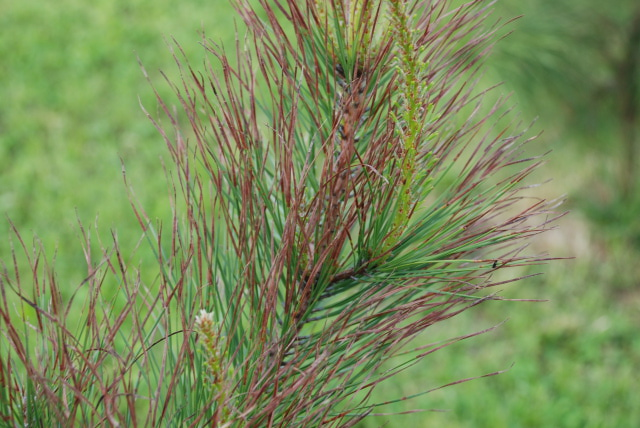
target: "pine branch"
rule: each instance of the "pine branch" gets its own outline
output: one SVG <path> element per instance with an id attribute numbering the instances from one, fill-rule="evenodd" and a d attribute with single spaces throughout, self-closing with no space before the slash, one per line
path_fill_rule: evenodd
<path id="1" fill-rule="evenodd" d="M 77 327 L 67 321 L 73 302 L 63 303 L 53 270 L 42 261 L 40 249 L 30 250 L 15 231 L 35 286 L 27 293 L 14 250 L 13 271 L 5 268 L 0 277 L 0 318 L 10 357 L 0 356 L 0 381 L 8 404 L 0 409 L 19 412 L 24 426 L 53 421 L 63 425 L 111 425 L 270 426 L 351 426 L 384 403 L 369 403 L 371 391 L 382 381 L 463 337 L 407 354 L 401 353 L 418 334 L 479 304 L 500 299 L 493 288 L 528 277 L 530 273 L 508 275 L 510 267 L 539 265 L 551 258 L 528 253 L 527 240 L 551 227 L 558 215 L 552 203 L 528 197 L 527 176 L 541 160 L 523 153 L 530 140 L 519 123 L 511 123 L 503 100 L 487 105 L 487 90 L 478 89 L 478 71 L 495 38 L 496 27 L 486 22 L 491 2 L 476 0 L 455 7 L 446 0 L 343 1 L 339 0 L 237 0 L 235 6 L 249 32 L 246 40 L 236 42 L 235 61 L 217 44 L 203 40 L 209 59 L 202 71 L 192 67 L 178 45 L 175 55 L 181 82 L 168 82 L 176 94 L 179 112 L 157 96 L 172 133 L 153 117 L 177 170 L 169 178 L 169 203 L 175 213 L 171 225 L 158 226 L 133 202 L 134 213 L 158 262 L 158 282 L 144 285 L 121 250 L 115 232 L 94 261 L 89 236 L 83 232 L 88 275 L 80 286 L 89 288 L 85 320 Z M 101 291 L 114 283 L 124 301 L 116 311 Z M 12 309 L 33 313 L 33 326 L 17 328 Z M 383 372 L 380 367 L 398 354 L 405 360 Z"/>

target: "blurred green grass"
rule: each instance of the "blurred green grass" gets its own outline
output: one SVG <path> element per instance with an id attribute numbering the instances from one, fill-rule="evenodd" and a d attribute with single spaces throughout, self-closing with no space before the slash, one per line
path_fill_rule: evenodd
<path id="1" fill-rule="evenodd" d="M 28 241 L 35 233 L 52 255 L 56 247 L 58 279 L 74 290 L 86 273 L 80 243 L 77 220 L 87 225 L 97 222 L 97 233 L 106 237 L 110 228 L 116 229 L 123 249 L 132 248 L 142 235 L 130 207 L 121 169 L 123 161 L 136 198 L 152 218 L 170 219 L 163 159 L 168 161 L 164 143 L 139 106 L 141 102 L 152 114 L 158 113 L 155 98 L 138 65 L 138 56 L 164 99 L 174 100 L 158 70 L 162 69 L 176 82 L 177 75 L 166 40 L 175 37 L 196 67 L 204 57 L 200 32 L 231 47 L 235 38 L 234 16 L 228 2 L 220 0 L 175 2 L 140 0 L 134 2 L 62 0 L 54 3 L 1 1 L 0 26 L 0 100 L 0 212 L 8 216 Z M 635 379 L 640 363 L 640 340 L 635 333 L 640 322 L 638 246 L 626 238 L 624 224 L 616 229 L 592 220 L 593 205 L 601 205 L 606 218 L 638 218 L 625 207 L 611 205 L 618 151 L 598 149 L 580 133 L 560 128 L 558 107 L 527 101 L 536 91 L 517 91 L 524 84 L 509 86 L 509 75 L 502 91 L 516 90 L 525 121 L 540 115 L 534 130 L 546 130 L 535 144 L 538 153 L 553 149 L 546 163 L 534 176 L 541 181 L 553 176 L 554 181 L 531 192 L 550 199 L 567 193 L 570 214 L 559 223 L 559 229 L 542 236 L 534 244 L 536 249 L 547 250 L 554 256 L 576 258 L 535 269 L 545 274 L 508 287 L 503 294 L 515 298 L 549 299 L 546 303 L 491 302 L 424 333 L 420 341 L 425 343 L 474 332 L 509 320 L 494 331 L 436 353 L 382 386 L 373 399 L 381 401 L 419 393 L 459 379 L 507 369 L 504 374 L 438 390 L 401 403 L 380 407 L 379 413 L 440 408 L 447 411 L 371 417 L 359 426 L 526 427 L 550 426 L 563 427 L 634 426 L 640 415 L 634 394 Z M 0 260 L 10 261 L 9 225 L 0 227 Z M 499 70 L 506 59 L 501 57 L 489 64 L 489 70 Z M 153 263 L 141 250 L 139 263 Z M 508 46 L 510 37 L 500 43 Z"/>
<path id="2" fill-rule="evenodd" d="M 0 114 L 0 212 L 8 216 L 27 240 L 36 235 L 50 253 L 59 247 L 57 268 L 61 277 L 77 282 L 83 275 L 75 266 L 84 264 L 78 234 L 78 220 L 90 228 L 98 217 L 99 230 L 117 229 L 123 249 L 133 247 L 142 234 L 130 207 L 122 176 L 122 162 L 126 167 L 127 176 L 137 199 L 152 218 L 168 218 L 171 208 L 166 204 L 167 186 L 161 162 L 168 159 L 164 143 L 141 109 L 140 103 L 153 115 L 159 113 L 153 90 L 146 81 L 138 63 L 139 58 L 162 96 L 174 100 L 160 73 L 164 69 L 171 80 L 177 81 L 177 74 L 169 48 L 172 38 L 179 40 L 186 54 L 192 58 L 204 58 L 204 49 L 200 46 L 201 32 L 206 28 L 208 38 L 233 42 L 234 22 L 230 4 L 222 1 L 192 1 L 176 4 L 167 1 L 97 2 L 90 4 L 77 0 L 63 0 L 59 2 L 4 2 L 0 23 L 3 29 L 0 33 L 0 97 L 3 101 Z M 0 233 L 0 254 L 4 260 L 10 260 L 6 222 Z"/>

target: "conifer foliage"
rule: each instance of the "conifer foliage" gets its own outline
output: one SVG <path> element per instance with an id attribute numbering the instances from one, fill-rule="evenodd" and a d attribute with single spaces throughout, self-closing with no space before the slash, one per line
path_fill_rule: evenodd
<path id="1" fill-rule="evenodd" d="M 121 277 L 120 287 L 129 300 L 114 324 L 89 313 L 87 324 L 74 331 L 66 326 L 63 311 L 29 299 L 18 277 L 5 274 L 1 280 L 38 311 L 39 322 L 55 326 L 50 340 L 71 351 L 42 366 L 20 344 L 20 331 L 13 329 L 6 298 L 2 310 L 4 339 L 13 349 L 10 359 L 3 359 L 0 382 L 11 386 L 3 399 L 17 412 L 20 394 L 43 394 L 51 419 L 97 423 L 104 417 L 113 424 L 149 426 L 352 426 L 377 407 L 368 398 L 372 388 L 406 366 L 455 341 L 417 349 L 396 367 L 380 366 L 428 328 L 484 301 L 499 299 L 490 288 L 516 279 L 494 279 L 498 270 L 542 262 L 545 257 L 525 253 L 527 239 L 547 229 L 554 216 L 546 202 L 528 198 L 523 180 L 539 161 L 523 155 L 524 134 L 496 126 L 505 122 L 500 104 L 484 106 L 484 93 L 474 85 L 481 62 L 494 40 L 494 27 L 486 22 L 491 3 L 479 0 L 456 6 L 445 0 L 259 0 L 253 3 L 237 0 L 236 8 L 249 31 L 231 56 L 212 42 L 204 42 L 211 61 L 201 71 L 177 55 L 182 81 L 173 85 L 181 106 L 180 113 L 158 98 L 172 124 L 168 128 L 152 117 L 168 145 L 177 173 L 174 223 L 158 231 L 138 207 L 134 211 L 157 253 L 161 273 L 159 283 L 146 286 L 126 278 L 130 275 L 117 247 L 91 273 L 88 283 L 98 288 L 107 276 Z M 50 379 L 44 391 L 10 380 L 20 373 L 14 366 L 24 364 L 29 382 Z M 87 310 L 99 311 L 97 291 Z M 108 371 L 106 354 L 117 357 Z M 55 282 L 40 289 L 55 292 Z M 105 338 L 124 346 L 106 346 Z"/>

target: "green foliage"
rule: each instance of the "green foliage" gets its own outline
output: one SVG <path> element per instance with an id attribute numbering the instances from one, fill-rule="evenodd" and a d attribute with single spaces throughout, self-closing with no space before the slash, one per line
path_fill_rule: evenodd
<path id="1" fill-rule="evenodd" d="M 224 381 L 229 390 L 218 389 L 213 420 L 253 426 L 353 425 L 377 407 L 366 399 L 372 388 L 391 375 L 378 372 L 379 366 L 421 331 L 485 301 L 498 298 L 486 290 L 495 285 L 494 271 L 537 263 L 547 259 L 524 255 L 519 243 L 545 230 L 555 216 L 542 201 L 515 207 L 523 189 L 522 181 L 537 164 L 535 158 L 521 158 L 522 133 L 511 135 L 508 128 L 493 131 L 500 108 L 476 109 L 485 94 L 471 83 L 492 33 L 482 27 L 486 11 L 480 1 L 451 9 L 446 1 L 428 7 L 421 2 L 368 4 L 330 3 L 264 2 L 256 8 L 241 2 L 237 7 L 249 31 L 250 43 L 236 46 L 237 62 L 233 62 L 216 44 L 205 43 L 213 63 L 202 72 L 177 55 L 182 83 L 173 84 L 190 129 L 179 127 L 179 114 L 162 104 L 175 131 L 158 126 L 178 168 L 178 182 L 186 208 L 186 225 L 176 221 L 170 235 L 155 234 L 159 249 L 171 241 L 172 251 L 158 255 L 166 267 L 162 280 L 175 289 L 201 285 L 193 301 L 204 307 L 220 330 L 212 335 L 226 338 L 224 351 L 211 351 L 216 367 L 233 367 L 234 379 Z M 399 373 L 411 359 L 419 360 L 441 347 L 416 352 L 390 371 Z M 186 319 L 193 315 L 193 307 L 183 308 Z M 518 279 L 510 276 L 499 284 Z"/>
<path id="2" fill-rule="evenodd" d="M 603 244 L 597 239 L 590 243 L 588 252 L 578 252 L 579 258 L 565 264 L 552 264 L 544 275 L 532 280 L 534 285 L 530 290 L 510 290 L 506 296 L 538 296 L 542 290 L 549 295 L 549 302 L 534 304 L 524 303 L 514 311 L 507 311 L 503 302 L 492 302 L 457 317 L 456 322 L 443 325 L 438 334 L 442 338 L 506 322 L 479 340 L 459 342 L 446 351 L 430 356 L 428 364 L 412 367 L 391 382 L 385 383 L 373 397 L 381 400 L 389 396 L 407 396 L 440 386 L 456 379 L 505 369 L 501 375 L 434 391 L 422 397 L 382 407 L 380 413 L 408 412 L 417 408 L 427 411 L 405 415 L 376 416 L 362 422 L 358 427 L 398 426 L 429 427 L 434 425 L 454 428 L 491 427 L 582 426 L 586 427 L 621 426 L 632 424 L 640 415 L 630 394 L 635 388 L 634 368 L 639 362 L 640 341 L 634 329 L 640 319 L 634 308 L 639 300 L 634 286 L 638 270 L 627 272 L 622 264 L 629 261 L 629 248 L 608 248 L 609 254 L 618 260 L 601 259 L 596 248 Z M 580 231 L 565 221 L 557 238 L 570 239 Z M 623 282 L 629 286 L 626 290 L 617 289 Z M 422 341 L 431 342 L 435 339 L 430 335 Z"/>
<path id="3" fill-rule="evenodd" d="M 227 1 L 173 3 L 140 1 L 126 4 L 67 0 L 54 3 L 4 2 L 0 46 L 3 105 L 0 109 L 0 211 L 9 215 L 25 237 L 37 232 L 51 255 L 56 246 L 55 276 L 44 266 L 39 243 L 26 239 L 27 255 L 41 261 L 35 274 L 14 236 L 13 244 L 26 298 L 51 314 L 52 288 L 63 303 L 64 322 L 51 321 L 24 300 L 8 299 L 2 309 L 11 319 L 37 367 L 56 367 L 56 346 L 69 330 L 83 349 L 95 349 L 85 360 L 101 370 L 92 374 L 108 381 L 84 391 L 96 407 L 80 402 L 78 421 L 98 420 L 106 414 L 104 390 L 122 366 L 116 354 L 100 351 L 109 339 L 103 320 L 115 320 L 125 312 L 129 287 L 116 278 L 140 276 L 136 315 L 124 316 L 120 334 L 110 341 L 122 358 L 133 364 L 130 386 L 137 388 L 132 408 L 144 415 L 153 404 L 148 397 L 172 381 L 164 369 L 182 364 L 181 349 L 193 349 L 192 376 L 177 377 L 170 392 L 176 401 L 148 419 L 148 424 L 175 425 L 210 405 L 211 393 L 194 381 L 208 376 L 200 343 L 186 342 L 174 307 L 164 309 L 172 315 L 159 316 L 145 305 L 162 301 L 180 290 L 192 305 L 190 323 L 200 308 L 197 292 L 205 281 L 195 280 L 179 287 L 157 280 L 157 257 L 143 245 L 134 253 L 141 232 L 121 184 L 120 156 L 125 161 L 129 183 L 150 218 L 164 218 L 163 234 L 171 228 L 165 176 L 157 158 L 170 158 L 140 111 L 137 97 L 157 117 L 157 107 L 134 59 L 139 55 L 154 82 L 160 80 L 156 68 L 168 69 L 169 56 L 162 35 L 176 37 L 190 59 L 201 57 L 199 29 L 232 47 L 234 30 Z M 510 321 L 476 341 L 463 341 L 388 379 L 372 394 L 373 404 L 420 393 L 460 379 L 511 368 L 500 376 L 455 386 L 377 408 L 373 412 L 402 412 L 418 408 L 450 410 L 443 413 L 367 417 L 360 426 L 631 426 L 638 418 L 633 384 L 639 346 L 637 342 L 637 246 L 628 243 L 625 222 L 637 221 L 636 210 L 615 200 L 618 161 L 617 122 L 609 101 L 577 103 L 586 96 L 581 79 L 574 78 L 574 70 L 592 72 L 598 83 L 592 89 L 607 87 L 606 65 L 598 62 L 598 43 L 620 50 L 616 30 L 626 28 L 629 14 L 624 2 L 590 16 L 613 16 L 616 24 L 603 31 L 592 20 L 574 19 L 574 12 L 587 16 L 586 2 L 571 3 L 570 23 L 583 25 L 581 43 L 566 35 L 554 39 L 557 27 L 528 32 L 521 25 L 552 26 L 554 19 L 568 17 L 557 11 L 548 14 L 539 3 L 519 3 L 504 14 L 507 18 L 526 12 L 515 28 L 516 32 L 498 44 L 498 55 L 488 63 L 515 92 L 521 105 L 541 116 L 537 128 L 546 130 L 538 145 L 553 146 L 554 154 L 535 177 L 557 176 L 551 196 L 564 192 L 570 193 L 573 215 L 540 246 L 560 255 L 579 256 L 576 262 L 555 264 L 534 284 L 505 292 L 507 296 L 551 299 L 542 304 L 490 302 L 418 335 L 418 343 L 432 343 L 491 327 L 509 317 Z M 33 382 L 20 374 L 13 385 L 27 392 L 24 412 L 13 406 L 9 420 L 56 425 L 55 397 L 72 399 L 74 391 L 59 388 L 66 372 L 49 371 L 50 382 Z M 579 112 L 601 107 L 606 116 L 573 115 L 593 126 L 607 146 L 594 154 L 572 121 L 566 121 L 561 100 L 572 102 Z M 99 212 L 99 229 L 91 232 L 91 256 L 87 258 L 78 246 L 76 215 L 89 224 Z M 112 246 L 107 227 L 116 227 L 127 274 L 117 274 L 118 259 L 111 258 L 112 268 L 100 262 Z M 569 70 L 550 65 L 547 69 L 564 79 L 549 92 L 544 84 L 552 80 L 529 62 L 549 64 L 569 58 Z M 0 373 L 0 406 L 23 399 L 8 389 L 6 363 Z M 95 331 L 104 331 L 95 347 L 85 324 L 90 301 L 98 310 Z M 0 232 L 0 257 L 5 263 L 3 276 L 14 270 L 9 242 Z M 0 320 L 0 360 L 10 355 L 8 323 Z M 601 219 L 595 229 L 577 220 L 586 207 Z M 139 340 L 125 334 L 142 325 L 150 333 Z M 562 54 L 542 54 L 537 45 L 545 43 Z M 441 178 L 441 183 L 453 183 L 461 167 Z M 385 360 L 382 369 L 396 367 L 407 359 Z M 437 225 L 451 214 L 443 210 L 431 217 Z M 163 99 L 171 101 L 169 89 L 157 85 Z M 126 394 L 112 401 L 125 410 Z M 43 385 L 53 387 L 48 401 L 43 398 Z M 231 263 L 217 267 L 229 272 L 240 267 Z M 3 291 L 15 298 L 15 290 L 3 282 Z M 70 349 L 74 364 L 85 355 Z M 178 277 L 184 265 L 176 261 L 173 270 Z M 176 82 L 179 74 L 168 70 L 170 80 Z M 89 275 L 97 286 L 82 282 Z M 161 250 L 172 252 L 166 240 Z M 55 278 L 58 288 L 45 284 Z M 34 291 L 35 278 L 42 292 Z M 530 192 L 544 196 L 545 189 Z M 541 271 L 535 267 L 520 274 Z M 233 291 L 232 281 L 223 289 Z M 141 318 L 150 324 L 132 322 Z"/>
<path id="4" fill-rule="evenodd" d="M 576 135 L 580 144 L 609 157 L 613 154 L 617 156 L 612 185 L 608 191 L 613 194 L 615 199 L 627 205 L 626 210 L 634 210 L 637 203 L 640 163 L 640 10 L 637 0 L 621 0 L 613 7 L 607 3 L 590 0 L 578 2 L 567 0 L 554 1 L 538 0 L 525 3 L 513 1 L 500 1 L 498 9 L 510 15 L 525 15 L 513 25 L 514 31 L 508 43 L 501 44 L 494 59 L 494 69 L 519 95 L 523 105 L 531 109 L 570 141 Z M 598 170 L 595 175 L 596 180 L 606 172 Z M 638 228 L 633 222 L 626 225 L 632 228 Z"/>

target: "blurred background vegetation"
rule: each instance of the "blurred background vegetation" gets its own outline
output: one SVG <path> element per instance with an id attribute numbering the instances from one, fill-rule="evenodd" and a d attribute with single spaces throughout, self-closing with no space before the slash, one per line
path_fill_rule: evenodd
<path id="1" fill-rule="evenodd" d="M 634 0 L 617 0 L 616 7 L 594 0 L 502 0 L 496 4 L 495 19 L 524 16 L 506 26 L 502 33 L 514 31 L 498 43 L 485 68 L 486 86 L 504 81 L 498 92 L 510 96 L 525 125 L 537 118 L 531 133 L 543 132 L 534 145 L 536 153 L 551 152 L 531 181 L 548 182 L 530 191 L 533 195 L 552 199 L 566 194 L 565 209 L 572 211 L 559 222 L 558 229 L 539 237 L 532 245 L 557 257 L 573 257 L 522 273 L 544 273 L 505 289 L 507 297 L 549 299 L 546 303 L 491 302 L 424 333 L 424 344 L 469 333 L 507 321 L 493 332 L 443 350 L 383 385 L 374 398 L 379 401 L 417 394 L 456 380 L 508 368 L 504 374 L 430 392 L 406 401 L 379 407 L 380 414 L 416 409 L 444 411 L 373 417 L 360 426 L 523 427 L 632 427 L 640 418 L 635 392 L 640 361 L 640 262 L 639 132 L 640 124 L 640 4 Z M 74 290 L 85 275 L 78 220 L 99 236 L 108 236 L 112 227 L 117 231 L 122 248 L 133 249 L 142 236 L 129 204 L 129 192 L 122 179 L 123 163 L 132 192 L 150 216 L 166 222 L 171 217 L 164 160 L 169 160 L 162 140 L 139 106 L 158 116 L 156 100 L 137 63 L 138 56 L 163 97 L 174 99 L 159 70 L 163 70 L 176 83 L 178 78 L 169 49 L 171 37 L 179 42 L 194 66 L 201 64 L 205 54 L 199 43 L 202 33 L 233 51 L 237 21 L 227 0 L 169 2 L 165 0 L 101 1 L 62 0 L 50 2 L 0 0 L 0 101 L 0 213 L 9 217 L 28 242 L 36 235 L 56 261 L 59 282 Z M 5 220 L 0 230 L 0 260 L 11 261 L 10 225 Z M 153 263 L 153 257 L 141 247 L 135 264 Z"/>

